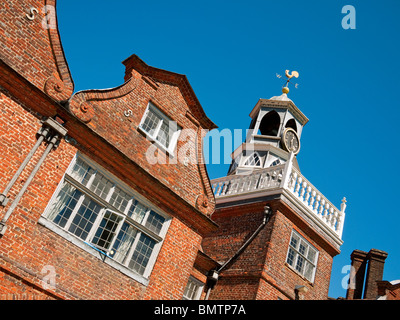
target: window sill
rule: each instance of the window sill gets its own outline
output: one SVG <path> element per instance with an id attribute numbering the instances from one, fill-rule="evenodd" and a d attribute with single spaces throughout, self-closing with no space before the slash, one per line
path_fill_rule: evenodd
<path id="1" fill-rule="evenodd" d="M 150 280 L 142 276 L 129 269 L 115 261 L 111 258 L 100 252 L 88 244 L 65 231 L 50 221 L 43 217 L 40 217 L 38 221 L 39 224 L 49 229 L 65 239 L 70 242 L 99 259 L 103 261 L 103 262 L 117 270 L 136 281 L 145 286 L 147 286 Z"/>
<path id="2" fill-rule="evenodd" d="M 314 286 L 314 282 L 312 282 L 306 278 L 306 277 L 302 275 L 295 269 L 286 262 L 285 261 L 285 266 L 294 273 L 305 281 L 311 286 Z M 315 275 L 314 276 L 315 278 Z"/>

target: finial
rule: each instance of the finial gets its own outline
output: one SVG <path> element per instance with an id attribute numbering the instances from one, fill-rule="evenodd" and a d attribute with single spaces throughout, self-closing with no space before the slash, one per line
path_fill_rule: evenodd
<path id="1" fill-rule="evenodd" d="M 286 94 L 289 93 L 289 88 L 286 86 L 285 85 L 282 89 L 282 93 Z"/>
<path id="2" fill-rule="evenodd" d="M 289 87 L 290 79 L 294 77 L 297 78 L 299 77 L 299 73 L 297 71 L 293 71 L 290 73 L 289 74 L 289 70 L 285 70 L 285 74 L 288 79 L 287 80 L 285 84 L 282 88 L 282 93 L 285 94 L 289 93 Z M 281 75 L 277 74 L 276 74 L 278 78 L 281 78 Z M 298 85 L 298 84 L 296 82 L 295 87 L 296 89 Z"/>
<path id="3" fill-rule="evenodd" d="M 341 212 L 344 212 L 346 208 L 347 205 L 346 204 L 347 201 L 345 196 L 342 200 L 341 207 Z"/>

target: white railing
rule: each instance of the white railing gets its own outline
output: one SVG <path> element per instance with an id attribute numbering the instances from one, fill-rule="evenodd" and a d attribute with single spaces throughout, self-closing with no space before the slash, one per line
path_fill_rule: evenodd
<path id="1" fill-rule="evenodd" d="M 333 231 L 341 239 L 345 217 L 346 199 L 342 199 L 341 209 L 339 210 L 292 165 L 292 156 L 286 164 L 271 167 L 264 169 L 257 170 L 247 175 L 236 175 L 228 176 L 212 180 L 211 183 L 216 200 L 220 198 L 233 197 L 237 195 L 243 195 L 258 192 L 265 190 L 272 190 L 276 189 L 277 192 L 289 191 L 289 195 L 307 211 L 309 215 Z"/>
<path id="2" fill-rule="evenodd" d="M 215 179 L 211 181 L 212 188 L 214 192 L 215 197 L 218 198 L 239 194 L 280 187 L 284 170 L 286 165 L 280 165 L 278 166 L 272 167 L 262 170 L 257 170 L 250 174 L 246 175 L 234 175 Z"/>

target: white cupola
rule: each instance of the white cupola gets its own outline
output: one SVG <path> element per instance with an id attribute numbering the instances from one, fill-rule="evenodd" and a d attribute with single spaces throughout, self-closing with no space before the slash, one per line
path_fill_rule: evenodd
<path id="1" fill-rule="evenodd" d="M 285 85 L 282 90 L 282 95 L 272 97 L 269 99 L 260 99 L 250 113 L 251 122 L 244 143 L 237 148 L 232 154 L 232 162 L 227 175 L 238 174 L 246 174 L 255 170 L 285 163 L 288 160 L 290 151 L 296 154 L 300 151 L 300 139 L 304 125 L 308 122 L 308 118 L 302 113 L 287 95 L 289 88 Z M 293 164 L 298 167 L 296 159 Z"/>

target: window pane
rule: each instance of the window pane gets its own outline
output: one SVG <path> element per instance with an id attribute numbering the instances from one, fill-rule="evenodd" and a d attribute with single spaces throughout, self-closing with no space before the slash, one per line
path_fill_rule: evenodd
<path id="1" fill-rule="evenodd" d="M 82 194 L 81 192 L 72 186 L 65 182 L 57 197 L 55 201 L 56 201 L 48 217 L 48 218 L 61 227 L 65 227 L 66 223 L 67 222 L 79 199 Z"/>
<path id="2" fill-rule="evenodd" d="M 71 176 L 79 182 L 86 186 L 91 176 L 94 174 L 95 170 L 93 169 L 87 164 L 80 159 L 78 158 L 72 170 L 71 175 Z"/>
<path id="3" fill-rule="evenodd" d="M 297 249 L 297 245 L 299 241 L 299 237 L 295 234 L 293 232 L 291 239 L 290 244 L 293 248 Z"/>
<path id="4" fill-rule="evenodd" d="M 244 165 L 249 166 L 259 166 L 261 165 L 261 161 L 258 155 L 259 154 L 253 153 L 246 161 Z"/>
<path id="5" fill-rule="evenodd" d="M 167 148 L 169 147 L 170 138 L 170 134 L 169 130 L 168 121 L 164 120 L 163 121 L 161 125 L 160 131 L 159 131 L 156 139 L 164 146 Z"/>
<path id="6" fill-rule="evenodd" d="M 301 241 L 299 247 L 299 253 L 303 255 L 305 255 L 306 250 L 308 245 L 303 241 Z"/>
<path id="7" fill-rule="evenodd" d="M 92 200 L 87 198 L 85 198 L 74 218 L 68 231 L 85 240 L 90 230 L 91 229 L 96 218 L 102 207 Z"/>
<path id="8" fill-rule="evenodd" d="M 161 231 L 162 226 L 165 220 L 165 218 L 159 215 L 153 211 L 151 211 L 145 225 L 146 227 L 157 234 Z"/>
<path id="9" fill-rule="evenodd" d="M 143 220 L 146 213 L 149 209 L 148 208 L 137 201 L 135 200 L 130 209 L 129 208 L 128 216 L 132 218 L 134 220 L 140 223 L 142 223 Z"/>
<path id="10" fill-rule="evenodd" d="M 304 274 L 305 278 L 309 280 L 310 281 L 312 281 L 314 266 L 309 263 L 310 262 L 305 262 L 305 270 Z"/>
<path id="11" fill-rule="evenodd" d="M 304 258 L 302 256 L 298 255 L 296 266 L 295 265 L 296 270 L 300 272 L 301 273 L 303 272 L 304 262 Z"/>
<path id="12" fill-rule="evenodd" d="M 117 187 L 115 187 L 115 189 L 112 195 L 110 200 L 110 204 L 114 206 L 114 207 L 123 212 L 124 212 L 129 201 L 131 197 L 132 196 L 130 196 L 119 188 Z"/>
<path id="13" fill-rule="evenodd" d="M 91 190 L 99 196 L 105 200 L 110 190 L 113 185 L 113 183 L 106 178 L 101 174 L 97 172 L 93 182 L 90 187 Z"/>
<path id="14" fill-rule="evenodd" d="M 107 210 L 97 230 L 92 242 L 95 246 L 96 245 L 101 248 L 108 249 L 115 234 L 115 230 L 121 220 L 121 217 L 108 211 Z"/>
<path id="15" fill-rule="evenodd" d="M 312 261 L 310 262 L 314 264 L 315 264 L 316 252 L 313 248 L 309 247 L 308 255 L 307 256 L 308 260 Z"/>
<path id="16" fill-rule="evenodd" d="M 147 265 L 155 244 L 155 241 L 150 238 L 142 233 L 139 240 L 131 259 L 129 263 L 129 268 L 133 269 L 134 270 L 140 274 L 143 274 Z"/>
<path id="17" fill-rule="evenodd" d="M 293 266 L 295 259 L 296 254 L 294 250 L 291 248 L 289 248 L 289 250 L 287 258 L 287 263 L 292 266 Z"/>
<path id="18" fill-rule="evenodd" d="M 141 126 L 143 130 L 144 130 L 152 136 L 154 136 L 155 132 L 155 130 L 159 124 L 159 123 L 161 120 L 161 118 L 149 108 L 145 119 Z"/>
<path id="19" fill-rule="evenodd" d="M 111 252 L 111 256 L 117 261 L 123 264 L 125 263 L 127 255 L 128 254 L 135 239 L 137 234 L 137 230 L 128 224 L 124 223 L 121 228 L 116 240 L 114 243 L 113 248 L 113 252 Z"/>
<path id="20" fill-rule="evenodd" d="M 271 165 L 269 166 L 276 166 L 280 164 L 280 160 L 278 159 L 274 161 L 273 161 Z"/>
<path id="21" fill-rule="evenodd" d="M 190 278 L 185 289 L 183 297 L 186 299 L 191 300 L 195 299 L 197 291 L 201 288 L 200 287 L 196 282 L 191 279 Z"/>

